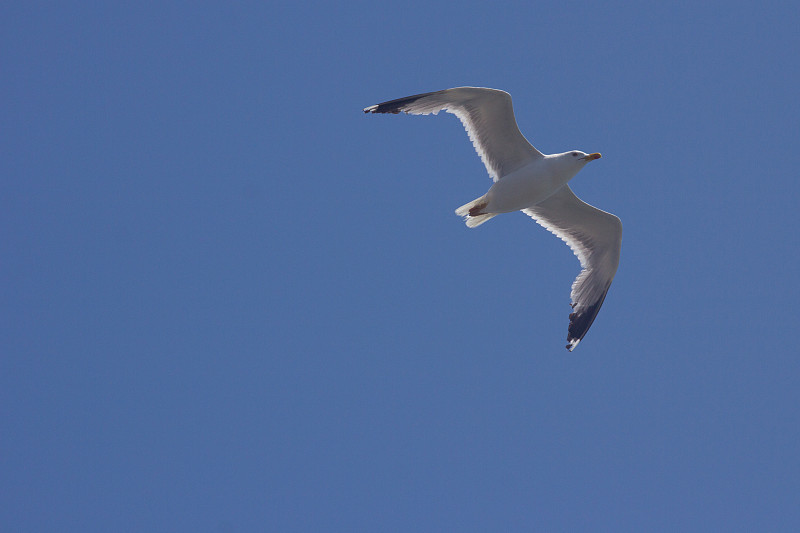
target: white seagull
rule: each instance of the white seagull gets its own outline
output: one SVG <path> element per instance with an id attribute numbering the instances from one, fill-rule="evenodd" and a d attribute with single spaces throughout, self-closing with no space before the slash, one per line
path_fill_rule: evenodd
<path id="1" fill-rule="evenodd" d="M 521 210 L 542 226 L 566 242 L 580 261 L 582 270 L 572 285 L 570 321 L 566 348 L 571 352 L 584 337 L 599 311 L 618 268 L 621 247 L 622 225 L 619 218 L 581 201 L 566 184 L 589 162 L 601 158 L 601 153 L 588 154 L 576 150 L 545 156 L 529 143 L 519 130 L 514 116 L 511 97 L 507 92 L 490 88 L 460 87 L 401 98 L 364 108 L 365 113 L 405 113 L 417 115 L 437 114 L 443 110 L 456 115 L 462 123 L 494 183 L 487 193 L 457 209 L 454 213 L 464 217 L 468 227 L 475 228 L 498 214 Z"/>

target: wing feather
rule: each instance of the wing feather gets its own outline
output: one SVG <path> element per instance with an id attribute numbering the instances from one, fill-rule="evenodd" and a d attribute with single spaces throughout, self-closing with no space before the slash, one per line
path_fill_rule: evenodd
<path id="1" fill-rule="evenodd" d="M 571 190 L 568 185 L 564 185 L 559 191 L 541 203 L 523 210 L 539 224 L 563 240 L 572 250 L 579 259 L 582 270 L 572 285 L 571 296 L 573 311 L 570 315 L 567 350 L 572 351 L 586 334 L 600 310 L 618 267 L 620 258 L 622 235 L 622 224 L 618 217 L 594 207 L 580 200 Z"/>
<path id="2" fill-rule="evenodd" d="M 543 157 L 541 153 L 528 142 L 519 130 L 514 115 L 511 97 L 507 92 L 490 88 L 461 87 L 416 95 L 385 102 L 365 108 L 364 113 L 405 113 L 419 115 L 435 114 L 443 110 L 457 116 L 464 126 L 474 147 L 494 181 L 538 158 Z"/>

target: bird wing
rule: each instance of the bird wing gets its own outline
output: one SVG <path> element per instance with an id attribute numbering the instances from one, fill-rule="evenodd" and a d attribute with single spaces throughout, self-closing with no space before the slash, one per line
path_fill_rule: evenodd
<path id="1" fill-rule="evenodd" d="M 386 102 L 365 108 L 364 113 L 389 113 L 396 114 L 400 112 L 418 115 L 437 114 L 442 110 L 456 115 L 464 126 L 477 152 L 494 181 L 536 159 L 544 156 L 528 142 L 519 130 L 514 116 L 511 97 L 507 92 L 488 88 L 460 87 L 445 90 L 415 95 Z"/>
<path id="2" fill-rule="evenodd" d="M 580 261 L 582 270 L 572 285 L 571 296 L 573 311 L 570 315 L 567 350 L 572 351 L 586 334 L 598 313 L 618 268 L 620 256 L 622 236 L 622 225 L 620 219 L 614 215 L 598 209 L 580 200 L 571 190 L 568 185 L 564 185 L 560 190 L 541 203 L 522 210 L 539 224 L 566 242 Z"/>

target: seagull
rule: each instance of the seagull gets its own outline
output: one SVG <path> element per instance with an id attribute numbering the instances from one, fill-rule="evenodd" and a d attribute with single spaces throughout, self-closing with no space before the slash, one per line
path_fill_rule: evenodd
<path id="1" fill-rule="evenodd" d="M 473 229 L 499 214 L 520 210 L 565 242 L 579 259 L 582 269 L 571 288 L 571 312 L 566 347 L 570 352 L 581 342 L 598 314 L 618 268 L 622 236 L 622 224 L 618 217 L 589 205 L 578 198 L 567 184 L 588 162 L 602 158 L 600 153 L 586 153 L 576 150 L 550 155 L 543 154 L 528 142 L 516 125 L 510 93 L 492 88 L 459 87 L 396 99 L 365 108 L 364 113 L 405 113 L 415 115 L 437 114 L 442 110 L 456 115 L 465 128 L 474 147 L 494 182 L 486 194 L 458 208 L 455 213 L 464 218 L 467 226 Z"/>

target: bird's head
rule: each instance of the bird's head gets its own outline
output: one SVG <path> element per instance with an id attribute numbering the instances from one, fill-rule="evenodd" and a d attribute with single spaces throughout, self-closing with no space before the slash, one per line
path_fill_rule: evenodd
<path id="1" fill-rule="evenodd" d="M 574 176 L 590 161 L 601 158 L 601 153 L 595 153 L 588 154 L 578 150 L 571 151 L 551 156 L 553 163 L 560 173 L 567 181 Z"/>
<path id="2" fill-rule="evenodd" d="M 566 158 L 574 160 L 576 162 L 583 164 L 588 163 L 588 162 L 602 157 L 600 153 L 595 153 L 587 154 L 580 151 L 575 150 L 570 152 L 566 152 L 564 155 Z"/>

